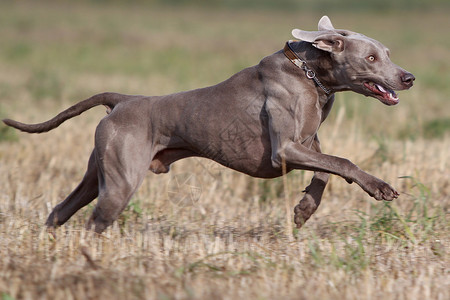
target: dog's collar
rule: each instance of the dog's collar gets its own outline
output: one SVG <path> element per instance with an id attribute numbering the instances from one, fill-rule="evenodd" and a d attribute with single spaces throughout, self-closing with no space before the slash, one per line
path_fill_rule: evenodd
<path id="1" fill-rule="evenodd" d="M 312 79 L 327 95 L 331 93 L 331 90 L 327 89 L 319 80 L 316 76 L 315 72 L 307 66 L 306 61 L 305 61 L 298 56 L 292 48 L 291 49 L 290 43 L 294 41 L 290 40 L 286 42 L 284 49 L 284 53 L 287 58 L 295 65 L 301 69 L 304 70 L 308 79 Z"/>

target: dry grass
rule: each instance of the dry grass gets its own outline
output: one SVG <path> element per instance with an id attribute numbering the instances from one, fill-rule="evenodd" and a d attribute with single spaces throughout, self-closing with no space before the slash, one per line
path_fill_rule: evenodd
<path id="1" fill-rule="evenodd" d="M 402 103 L 397 107 L 386 108 L 374 100 L 351 94 L 339 95 L 334 112 L 320 131 L 324 152 L 349 158 L 373 174 L 388 181 L 401 192 L 401 197 L 392 204 L 377 202 L 340 178 L 332 177 L 319 210 L 300 231 L 293 229 L 291 220 L 286 217 L 285 200 L 292 209 L 311 178 L 311 173 L 299 171 L 288 175 L 286 180 L 258 180 L 223 168 L 207 160 L 189 159 L 175 164 L 170 174 L 148 177 L 118 222 L 103 235 L 97 236 L 82 229 L 93 207 L 85 207 L 57 232 L 57 238 L 48 235 L 43 224 L 51 209 L 77 185 L 83 174 L 92 145 L 94 128 L 104 113 L 103 109 L 95 109 L 47 134 L 37 135 L 17 134 L 17 141 L 0 141 L 0 295 L 5 299 L 307 299 L 450 299 L 449 256 L 450 136 L 448 132 L 436 138 L 425 139 L 422 130 L 429 120 L 449 117 L 447 109 L 449 62 L 448 41 L 437 38 L 447 35 L 448 14 L 441 12 L 409 12 L 397 18 L 373 14 L 329 14 L 337 26 L 363 32 L 384 42 L 390 47 L 395 61 L 417 75 L 417 85 L 410 91 L 401 93 Z M 0 107 L 2 114 L 28 121 L 44 120 L 75 101 L 105 90 L 147 94 L 159 94 L 216 83 L 242 68 L 281 48 L 293 26 L 314 29 L 319 16 L 300 13 L 159 9 L 144 7 L 63 6 L 35 6 L 28 4 L 0 5 L 0 38 L 6 46 L 0 53 Z M 427 62 L 419 59 L 424 53 L 432 53 Z"/>

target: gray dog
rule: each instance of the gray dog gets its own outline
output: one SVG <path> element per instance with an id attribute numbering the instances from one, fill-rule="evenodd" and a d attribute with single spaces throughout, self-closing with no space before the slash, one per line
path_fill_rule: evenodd
<path id="1" fill-rule="evenodd" d="M 329 18 L 324 15 L 319 22 L 317 31 L 292 30 L 292 34 L 301 41 L 288 41 L 283 49 L 262 59 L 258 65 L 244 69 L 227 80 L 214 86 L 163 96 L 134 96 L 111 93 L 101 93 L 78 103 L 46 122 L 38 124 L 25 124 L 7 119 L 3 123 L 26 132 L 39 133 L 52 130 L 68 119 L 98 105 L 106 105 L 109 114 L 99 122 L 95 136 L 95 147 L 90 157 L 86 174 L 76 189 L 51 212 L 46 223 L 50 228 L 63 224 L 77 211 L 98 197 L 98 202 L 88 222 L 88 228 L 94 225 L 96 232 L 100 233 L 117 219 L 144 178 L 148 169 L 157 174 L 168 172 L 172 163 L 187 157 L 202 157 L 211 159 L 225 166 L 254 177 L 265 178 L 274 178 L 296 169 L 314 171 L 314 176 L 301 201 L 295 208 L 295 222 L 299 228 L 317 209 L 330 174 L 339 175 L 350 183 L 355 182 L 371 196 L 378 200 L 392 200 L 400 195 L 389 184 L 363 171 L 349 160 L 321 153 L 317 131 L 329 113 L 334 101 L 334 93 L 351 90 L 364 95 L 376 98 L 386 105 L 394 105 L 400 102 L 394 90 L 409 89 L 413 84 L 414 76 L 391 62 L 388 49 L 379 42 L 358 33 L 334 28 Z"/>

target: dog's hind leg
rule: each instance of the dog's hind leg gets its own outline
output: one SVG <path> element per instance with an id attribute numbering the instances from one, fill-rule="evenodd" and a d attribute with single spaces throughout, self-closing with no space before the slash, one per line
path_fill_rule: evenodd
<path id="1" fill-rule="evenodd" d="M 53 209 L 46 222 L 47 227 L 55 227 L 64 224 L 74 213 L 94 200 L 98 195 L 98 179 L 95 149 L 94 149 L 90 157 L 87 170 L 84 177 L 80 183 L 63 202 L 60 203 Z"/>
<path id="2" fill-rule="evenodd" d="M 129 201 L 142 182 L 148 171 L 151 159 L 150 155 L 151 147 L 147 141 L 146 130 L 138 131 L 133 125 L 127 126 L 117 126 L 116 123 L 104 119 L 99 125 L 97 129 L 96 136 L 97 163 L 99 172 L 99 192 L 97 204 L 87 224 L 87 229 L 92 229 L 93 225 L 96 233 L 101 233 L 118 218 L 121 213 L 126 207 Z"/>

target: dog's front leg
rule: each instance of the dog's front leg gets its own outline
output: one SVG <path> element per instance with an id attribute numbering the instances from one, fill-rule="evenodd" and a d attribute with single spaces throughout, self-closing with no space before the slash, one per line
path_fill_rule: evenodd
<path id="1" fill-rule="evenodd" d="M 387 183 L 363 171 L 348 160 L 338 157 L 319 153 L 306 147 L 299 143 L 292 142 L 288 142 L 277 152 L 274 164 L 282 161 L 286 161 L 287 167 L 293 169 L 300 169 L 309 170 L 317 172 L 324 172 L 338 175 L 344 178 L 349 182 L 355 182 L 365 191 L 371 196 L 378 200 L 393 200 L 399 196 L 398 192 Z"/>
<path id="2" fill-rule="evenodd" d="M 295 215 L 294 217 L 294 221 L 297 226 L 297 228 L 301 228 L 303 225 L 312 215 L 317 209 L 320 204 L 323 193 L 324 190 L 328 181 L 329 175 L 328 173 L 319 172 L 315 172 L 310 184 L 306 187 L 304 196 L 299 203 L 295 206 L 294 211 Z"/>
<path id="3" fill-rule="evenodd" d="M 320 204 L 323 193 L 329 178 L 329 174 L 322 172 L 315 172 L 310 184 L 305 188 L 305 195 L 295 207 L 294 210 L 295 215 L 294 217 L 294 221 L 297 226 L 297 228 L 301 228 L 303 225 L 312 215 L 317 209 Z M 312 147 L 316 152 L 321 153 L 320 143 L 318 138 L 316 134 Z"/>

